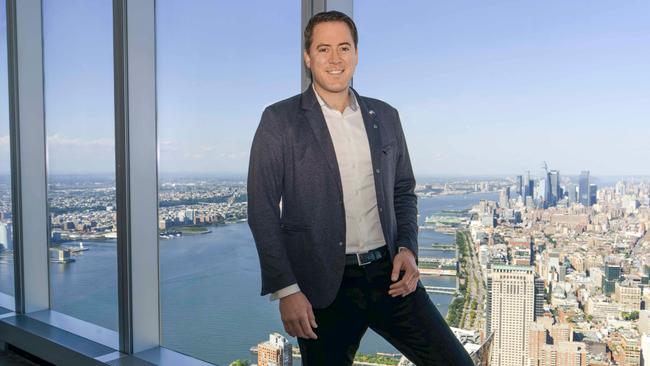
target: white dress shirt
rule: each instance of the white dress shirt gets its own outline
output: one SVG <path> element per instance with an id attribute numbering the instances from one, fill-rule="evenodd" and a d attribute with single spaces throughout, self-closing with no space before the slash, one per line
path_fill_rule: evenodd
<path id="1" fill-rule="evenodd" d="M 329 106 L 314 89 L 317 98 L 324 116 L 333 144 L 341 178 L 346 224 L 346 254 L 364 253 L 385 245 L 386 243 L 381 226 L 378 209 L 372 163 L 369 143 L 361 112 L 354 93 L 349 90 L 349 104 L 342 112 Z M 301 291 L 296 283 L 271 294 L 271 301 Z"/>

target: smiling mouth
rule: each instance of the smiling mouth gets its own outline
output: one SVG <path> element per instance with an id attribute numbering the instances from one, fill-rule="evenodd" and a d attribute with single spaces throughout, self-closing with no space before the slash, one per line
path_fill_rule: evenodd
<path id="1" fill-rule="evenodd" d="M 343 70 L 331 70 L 326 72 L 329 74 L 332 75 L 339 75 L 343 73 Z"/>

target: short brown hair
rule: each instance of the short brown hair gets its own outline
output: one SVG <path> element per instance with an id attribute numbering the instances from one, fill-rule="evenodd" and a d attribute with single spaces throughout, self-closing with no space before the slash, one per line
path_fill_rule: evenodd
<path id="1" fill-rule="evenodd" d="M 313 16 L 309 21 L 304 31 L 305 49 L 308 53 L 311 46 L 314 27 L 319 23 L 328 22 L 334 22 L 339 21 L 345 23 L 348 27 L 353 38 L 355 48 L 357 48 L 358 42 L 358 35 L 356 26 L 353 20 L 347 14 L 337 11 L 329 11 L 325 12 L 321 12 Z"/>

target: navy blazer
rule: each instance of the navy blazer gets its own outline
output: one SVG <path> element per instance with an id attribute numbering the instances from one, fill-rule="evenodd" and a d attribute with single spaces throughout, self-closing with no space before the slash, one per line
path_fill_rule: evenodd
<path id="1" fill-rule="evenodd" d="M 260 261 L 262 281 L 262 296 L 297 283 L 314 308 L 323 308 L 333 302 L 341 282 L 344 270 L 346 226 L 341 180 L 334 148 L 322 111 L 311 85 L 303 93 L 267 107 L 264 111 L 253 141 L 248 176 L 248 222 L 253 234 Z M 405 140 L 397 110 L 382 101 L 359 96 L 353 89 L 360 107 L 369 142 L 381 226 L 392 259 L 400 245 L 408 248 L 417 256 L 417 198 L 414 192 L 415 181 Z"/>

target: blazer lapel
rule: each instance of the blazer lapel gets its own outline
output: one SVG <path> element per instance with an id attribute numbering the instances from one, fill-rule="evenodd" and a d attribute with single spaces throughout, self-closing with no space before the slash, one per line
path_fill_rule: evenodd
<path id="1" fill-rule="evenodd" d="M 350 88 L 353 92 L 360 108 L 369 143 L 370 150 L 373 169 L 374 172 L 381 167 L 381 143 L 379 123 L 377 119 L 376 113 L 374 110 L 370 110 L 366 104 L 354 89 Z M 376 184 L 381 180 L 375 179 Z M 377 178 L 377 174 L 375 174 L 375 178 Z"/>
<path id="2" fill-rule="evenodd" d="M 319 145 L 323 152 L 324 157 L 335 179 L 339 193 L 343 197 L 341 182 L 340 173 L 332 140 L 324 117 L 319 103 L 314 93 L 311 85 L 302 93 L 301 102 L 304 114 L 317 140 Z"/>

